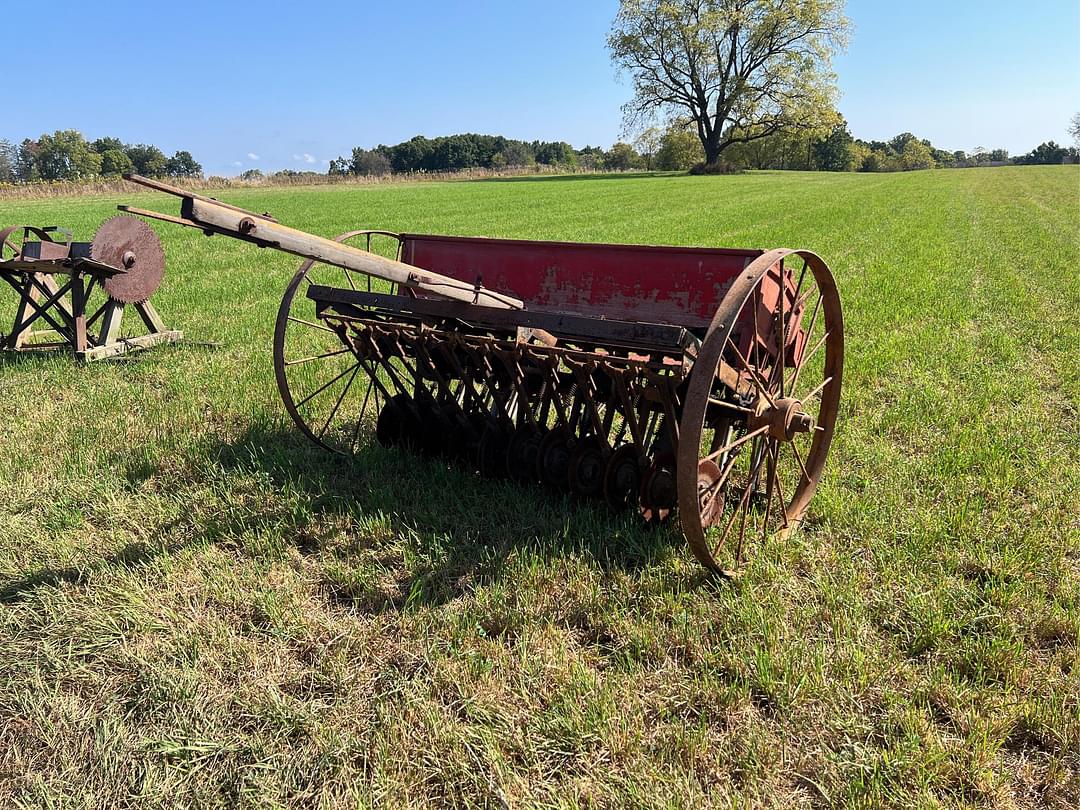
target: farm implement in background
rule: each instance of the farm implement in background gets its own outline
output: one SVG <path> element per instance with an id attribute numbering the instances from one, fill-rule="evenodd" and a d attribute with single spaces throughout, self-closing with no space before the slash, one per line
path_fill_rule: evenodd
<path id="1" fill-rule="evenodd" d="M 273 349 L 276 378 L 285 407 L 305 435 L 332 452 L 353 453 L 372 436 L 382 444 L 458 460 L 489 476 L 544 484 L 552 489 L 639 510 L 648 521 L 665 521 L 677 508 L 684 533 L 696 557 L 714 573 L 736 573 L 768 537 L 799 525 L 822 474 L 837 418 L 843 360 L 843 325 L 838 291 L 827 265 L 810 251 L 663 247 L 451 237 L 357 230 L 329 240 L 289 228 L 271 218 L 134 175 L 128 180 L 181 198 L 180 217 L 127 207 L 122 210 L 288 252 L 305 258 L 285 292 L 277 317 Z"/>
<path id="2" fill-rule="evenodd" d="M 118 216 L 104 222 L 90 242 L 74 242 L 70 231 L 54 227 L 14 226 L 0 231 L 0 277 L 19 294 L 13 326 L 7 334 L 0 337 L 0 348 L 17 352 L 69 348 L 77 358 L 88 361 L 121 355 L 134 350 L 180 340 L 183 332 L 168 329 L 149 300 L 161 283 L 165 268 L 164 251 L 156 235 L 145 223 L 130 216 Z M 133 306 L 147 332 L 132 336 L 122 335 L 122 319 L 127 306 Z"/>

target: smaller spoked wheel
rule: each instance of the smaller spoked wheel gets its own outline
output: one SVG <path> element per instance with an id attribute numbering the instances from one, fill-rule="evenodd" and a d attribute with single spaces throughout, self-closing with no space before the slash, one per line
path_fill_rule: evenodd
<path id="1" fill-rule="evenodd" d="M 808 251 L 775 250 L 763 255 L 743 271 L 721 303 L 704 340 L 691 373 L 681 419 L 677 466 L 679 510 L 682 529 L 695 556 L 713 572 L 731 576 L 741 571 L 771 536 L 788 533 L 800 523 L 821 477 L 834 430 L 840 397 L 843 360 L 843 321 L 838 291 L 829 269 L 819 257 Z"/>
<path id="2" fill-rule="evenodd" d="M 358 357 L 345 339 L 347 327 L 334 319 L 320 318 L 308 293 L 313 285 L 376 292 L 392 292 L 390 284 L 361 273 L 308 260 L 301 265 L 283 294 L 275 325 L 273 355 L 276 380 L 285 408 L 304 434 L 317 444 L 335 453 L 354 454 L 363 441 L 378 429 L 378 439 L 417 445 L 421 439 L 413 428 L 415 403 L 407 402 L 388 371 Z M 401 241 L 399 235 L 381 231 L 351 231 L 335 239 L 390 258 L 398 259 Z"/>

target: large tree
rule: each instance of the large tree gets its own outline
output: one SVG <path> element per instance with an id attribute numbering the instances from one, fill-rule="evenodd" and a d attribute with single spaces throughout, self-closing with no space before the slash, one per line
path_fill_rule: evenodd
<path id="1" fill-rule="evenodd" d="M 726 148 L 784 131 L 829 128 L 835 123 L 835 77 L 831 70 L 831 57 L 845 47 L 849 23 L 843 13 L 845 0 L 623 0 L 607 41 L 615 64 L 633 76 L 635 96 L 624 108 L 627 126 L 632 128 L 660 114 L 695 127 L 708 163 L 715 163 Z"/>
<path id="2" fill-rule="evenodd" d="M 202 166 L 193 157 L 190 152 L 182 150 L 174 153 L 173 157 L 169 158 L 165 164 L 165 172 L 169 177 L 186 178 L 198 178 L 202 177 Z"/>
<path id="3" fill-rule="evenodd" d="M 75 180 L 92 176 L 99 173 L 101 165 L 101 156 L 91 150 L 90 145 L 81 133 L 75 130 L 58 130 L 51 135 L 43 134 L 37 142 L 36 162 L 42 178 L 46 180 Z"/>
<path id="4" fill-rule="evenodd" d="M 136 173 L 149 177 L 162 177 L 166 174 L 167 159 L 164 153 L 156 146 L 144 144 L 125 145 L 124 150 L 131 161 Z"/>

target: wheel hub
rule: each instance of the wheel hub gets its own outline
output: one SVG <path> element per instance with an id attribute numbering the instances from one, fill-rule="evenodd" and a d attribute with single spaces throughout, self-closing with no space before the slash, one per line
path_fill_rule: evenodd
<path id="1" fill-rule="evenodd" d="M 777 400 L 772 405 L 762 396 L 757 403 L 755 414 L 748 419 L 748 430 L 753 431 L 767 426 L 769 436 L 779 441 L 792 442 L 797 433 L 805 433 L 814 429 L 815 423 L 813 416 L 805 411 L 800 400 L 790 397 Z"/>

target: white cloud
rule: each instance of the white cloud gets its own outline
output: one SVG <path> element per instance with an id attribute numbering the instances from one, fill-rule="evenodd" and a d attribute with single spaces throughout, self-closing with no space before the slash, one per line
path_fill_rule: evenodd
<path id="1" fill-rule="evenodd" d="M 307 153 L 301 154 L 294 154 L 293 159 L 298 162 L 303 162 L 309 164 L 314 164 L 319 162 L 315 157 Z"/>
<path id="2" fill-rule="evenodd" d="M 257 161 L 260 159 L 258 154 L 252 153 L 254 152 L 248 152 L 247 155 L 248 159 L 252 161 Z"/>
<path id="3" fill-rule="evenodd" d="M 242 167 L 244 164 L 240 161 L 233 161 L 231 165 L 234 167 Z"/>

